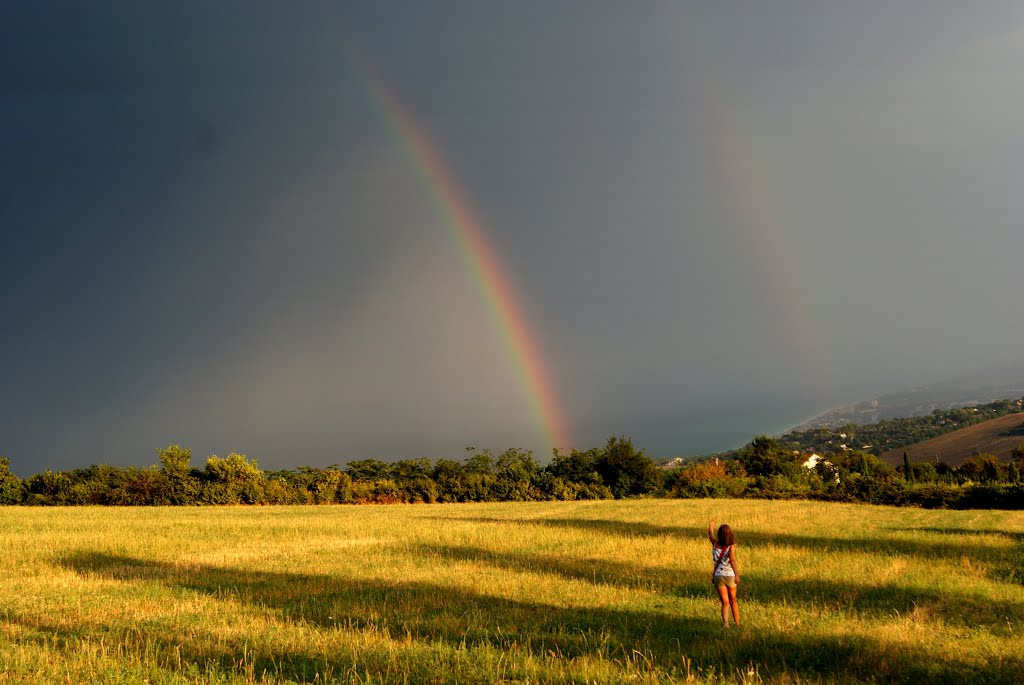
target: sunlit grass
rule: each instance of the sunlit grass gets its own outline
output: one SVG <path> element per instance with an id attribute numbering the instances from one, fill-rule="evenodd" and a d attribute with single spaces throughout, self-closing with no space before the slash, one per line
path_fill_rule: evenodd
<path id="1" fill-rule="evenodd" d="M 1020 636 L 1024 614 L 1024 513 L 994 511 L 950 512 L 805 502 L 643 500 L 620 502 L 332 507 L 204 508 L 0 508 L 0 683 L 72 682 L 153 683 L 333 682 L 1024 682 L 1024 647 Z M 705 525 L 711 516 L 734 525 L 740 545 L 742 627 L 723 630 L 710 581 L 711 565 Z"/>

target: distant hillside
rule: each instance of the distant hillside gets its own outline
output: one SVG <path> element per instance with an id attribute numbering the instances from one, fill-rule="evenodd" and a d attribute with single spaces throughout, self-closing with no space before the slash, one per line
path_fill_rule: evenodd
<path id="1" fill-rule="evenodd" d="M 887 451 L 880 455 L 882 460 L 893 465 L 902 464 L 904 450 L 912 461 L 941 461 L 956 466 L 975 454 L 984 453 L 994 454 L 1004 461 L 1009 460 L 1010 451 L 1024 440 L 1024 414 L 1016 413 L 994 419 L 911 445 Z"/>
<path id="2" fill-rule="evenodd" d="M 799 431 L 817 428 L 837 428 L 851 424 L 869 424 L 896 418 L 925 417 L 937 410 L 948 410 L 978 406 L 1005 398 L 1018 398 L 1024 395 L 1024 361 L 993 367 L 948 381 L 926 385 L 901 392 L 881 395 L 873 399 L 849 404 L 826 410 L 792 430 Z"/>
<path id="3" fill-rule="evenodd" d="M 859 450 L 881 456 L 885 453 L 899 449 L 902 458 L 902 448 L 955 432 L 970 426 L 976 426 L 1000 417 L 1015 415 L 1023 418 L 1024 398 L 1015 401 L 1003 400 L 968 408 L 937 410 L 924 417 L 894 418 L 868 424 L 859 425 L 852 423 L 833 428 L 820 427 L 811 429 L 791 431 L 779 437 L 780 444 L 786 449 L 807 453 L 831 454 L 838 451 Z"/>

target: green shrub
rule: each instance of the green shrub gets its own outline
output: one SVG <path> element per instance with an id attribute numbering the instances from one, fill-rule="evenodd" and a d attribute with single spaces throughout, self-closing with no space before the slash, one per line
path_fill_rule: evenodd
<path id="1" fill-rule="evenodd" d="M 578 487 L 576 498 L 578 500 L 590 500 L 613 499 L 614 495 L 608 486 L 601 484 L 585 484 Z"/>
<path id="2" fill-rule="evenodd" d="M 908 489 L 906 503 L 912 505 L 919 506 L 929 509 L 942 509 L 955 508 L 963 495 L 963 489 L 949 484 L 920 484 Z"/>
<path id="3" fill-rule="evenodd" d="M 409 494 L 408 501 L 415 502 L 433 503 L 437 501 L 440 493 L 437 483 L 427 476 L 423 476 L 418 478 L 406 487 Z"/>
<path id="4" fill-rule="evenodd" d="M 778 476 L 789 478 L 796 477 L 801 467 L 801 459 L 799 455 L 781 448 L 777 440 L 763 435 L 757 437 L 748 445 L 737 454 L 737 459 L 750 476 L 768 478 Z"/>
<path id="5" fill-rule="evenodd" d="M 989 484 L 985 485 L 974 485 L 963 488 L 963 495 L 956 504 L 957 508 L 968 509 L 996 509 L 1017 510 L 1024 509 L 1024 486 L 1017 484 Z"/>
<path id="6" fill-rule="evenodd" d="M 781 475 L 755 477 L 748 490 L 749 496 L 766 499 L 790 499 L 808 497 L 812 494 L 812 490 L 807 483 L 794 480 Z"/>
<path id="7" fill-rule="evenodd" d="M 665 478 L 667 496 L 676 498 L 741 497 L 746 492 L 750 479 L 731 475 L 725 461 L 716 460 L 689 464 L 670 470 Z"/>

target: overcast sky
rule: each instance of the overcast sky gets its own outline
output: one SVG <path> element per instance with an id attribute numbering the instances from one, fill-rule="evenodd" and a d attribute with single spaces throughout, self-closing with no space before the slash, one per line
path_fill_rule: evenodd
<path id="1" fill-rule="evenodd" d="M 192 448 L 197 466 L 205 455 L 241 451 L 269 468 L 342 463 L 352 458 L 462 457 L 464 447 L 529 448 L 546 461 L 552 441 L 470 263 L 461 256 L 438 192 L 366 81 L 368 63 L 429 139 L 476 214 L 519 302 L 574 447 L 597 447 L 612 433 L 629 435 L 652 456 L 680 456 L 734 447 L 760 432 L 778 432 L 828 407 L 1022 358 L 1021 276 L 1024 199 L 1024 9 L 1019 2 L 668 2 L 64 3 L 14 0 L 0 5 L 0 448 L 20 475 L 98 463 L 147 465 L 172 441 Z"/>

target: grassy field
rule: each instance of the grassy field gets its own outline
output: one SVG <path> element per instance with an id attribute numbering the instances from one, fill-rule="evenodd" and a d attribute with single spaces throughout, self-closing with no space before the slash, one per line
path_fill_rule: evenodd
<path id="1" fill-rule="evenodd" d="M 931 511 L 806 502 L 650 500 L 521 504 L 227 508 L 0 508 L 0 683 L 503 682 L 774 682 L 881 682 L 1020 683 L 1024 676 L 1024 513 Z M 711 564 L 705 524 L 711 515 L 735 526 L 744 570 L 740 590 L 743 625 L 724 630 L 710 583 Z"/>
<path id="2" fill-rule="evenodd" d="M 881 459 L 892 465 L 902 464 L 904 450 L 911 460 L 917 462 L 939 460 L 955 466 L 962 464 L 967 458 L 980 453 L 988 453 L 996 455 L 1005 461 L 1009 460 L 1011 451 L 1024 440 L 1024 435 L 1014 432 L 1024 426 L 1024 414 L 1014 413 L 984 422 L 905 447 L 894 449 L 882 454 Z"/>

